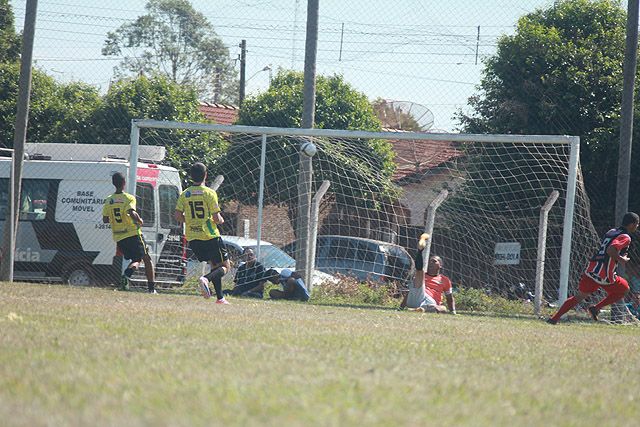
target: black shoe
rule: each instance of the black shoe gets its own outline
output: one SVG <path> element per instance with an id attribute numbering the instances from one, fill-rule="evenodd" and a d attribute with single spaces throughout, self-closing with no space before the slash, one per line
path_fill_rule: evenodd
<path id="1" fill-rule="evenodd" d="M 558 322 L 558 320 L 556 320 L 550 317 L 550 319 L 549 317 L 546 321 L 546 323 L 553 325 L 556 325 Z"/>
<path id="2" fill-rule="evenodd" d="M 599 320 L 598 317 L 600 310 L 598 310 L 595 306 L 591 306 L 587 308 L 587 310 L 590 314 L 593 320 L 597 322 Z"/>

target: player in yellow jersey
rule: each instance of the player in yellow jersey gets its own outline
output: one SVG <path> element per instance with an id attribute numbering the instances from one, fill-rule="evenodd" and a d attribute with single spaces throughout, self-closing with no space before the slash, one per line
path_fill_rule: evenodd
<path id="1" fill-rule="evenodd" d="M 190 172 L 193 185 L 182 192 L 177 201 L 175 216 L 179 222 L 185 223 L 186 240 L 199 261 L 209 262 L 212 270 L 207 274 L 199 278 L 199 288 L 204 298 L 211 298 L 209 283 L 213 283 L 217 298 L 216 304 L 228 304 L 222 293 L 222 278 L 230 269 L 230 263 L 228 253 L 216 225 L 225 223 L 218 203 L 217 192 L 205 186 L 207 174 L 205 165 L 199 162 L 192 165 Z"/>
<path id="2" fill-rule="evenodd" d="M 141 261 L 145 263 L 145 270 L 148 286 L 148 292 L 155 294 L 154 267 L 150 257 L 140 229 L 143 223 L 142 219 L 136 211 L 136 197 L 123 191 L 126 183 L 123 173 L 113 173 L 112 182 L 117 191 L 106 198 L 102 211 L 103 223 L 110 223 L 114 240 L 117 246 L 118 251 L 122 253 L 125 259 L 129 259 L 130 263 L 123 273 L 122 282 L 123 289 L 127 289 L 129 280 L 134 272 L 138 268 Z"/>

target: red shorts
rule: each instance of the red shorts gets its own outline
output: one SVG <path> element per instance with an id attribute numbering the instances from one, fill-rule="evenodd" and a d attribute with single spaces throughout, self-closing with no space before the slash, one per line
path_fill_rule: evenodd
<path id="1" fill-rule="evenodd" d="M 592 293 L 596 291 L 600 288 L 604 290 L 608 294 L 624 294 L 630 289 L 628 284 L 626 280 L 620 276 L 616 276 L 616 279 L 614 283 L 607 285 L 603 285 L 598 283 L 584 273 L 581 277 L 578 288 L 580 292 L 587 293 Z"/>

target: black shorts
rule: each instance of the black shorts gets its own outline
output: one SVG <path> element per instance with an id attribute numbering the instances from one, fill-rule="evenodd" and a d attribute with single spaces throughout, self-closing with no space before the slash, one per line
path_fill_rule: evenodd
<path id="1" fill-rule="evenodd" d="M 220 236 L 209 240 L 193 240 L 189 242 L 189 246 L 194 253 L 197 259 L 202 262 L 208 262 L 210 261 L 214 264 L 219 264 L 229 259 L 229 256 L 225 245 Z"/>
<path id="2" fill-rule="evenodd" d="M 117 247 L 119 251 L 123 254 L 124 258 L 132 261 L 133 262 L 140 262 L 144 256 L 148 253 L 148 249 L 142 235 L 136 235 L 121 240 L 117 242 Z"/>

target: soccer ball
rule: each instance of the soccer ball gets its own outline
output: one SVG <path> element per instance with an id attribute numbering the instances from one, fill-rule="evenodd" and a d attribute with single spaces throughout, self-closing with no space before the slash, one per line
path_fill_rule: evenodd
<path id="1" fill-rule="evenodd" d="M 313 157 L 317 152 L 317 147 L 311 142 L 306 142 L 301 145 L 300 149 L 303 154 L 308 157 Z"/>

